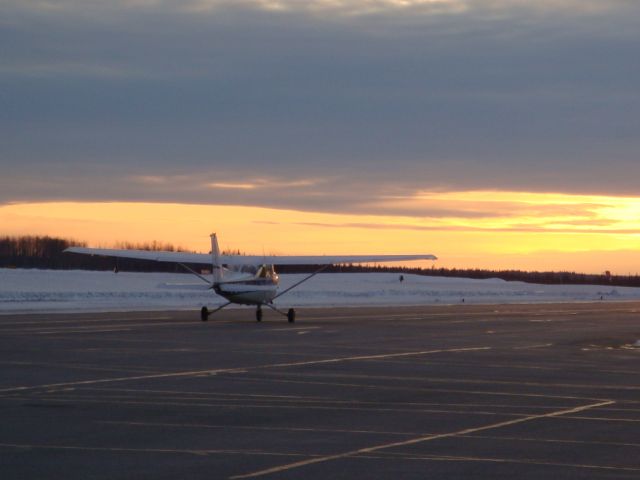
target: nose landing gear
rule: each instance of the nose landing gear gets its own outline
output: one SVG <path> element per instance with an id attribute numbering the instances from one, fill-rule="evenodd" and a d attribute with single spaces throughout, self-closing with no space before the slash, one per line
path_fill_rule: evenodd
<path id="1" fill-rule="evenodd" d="M 277 308 L 273 305 L 269 303 L 266 303 L 263 305 L 278 313 L 286 317 L 289 323 L 295 323 L 296 313 L 295 309 L 291 308 L 289 308 L 287 312 L 285 312 Z M 260 306 L 258 306 L 258 309 L 256 313 L 257 317 L 260 310 Z"/>

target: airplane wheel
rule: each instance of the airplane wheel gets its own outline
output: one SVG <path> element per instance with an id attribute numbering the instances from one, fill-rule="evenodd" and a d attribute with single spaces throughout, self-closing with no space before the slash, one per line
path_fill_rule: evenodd
<path id="1" fill-rule="evenodd" d="M 262 320 L 262 316 L 263 314 L 261 309 L 259 307 L 256 311 L 256 320 L 257 322 L 261 322 Z"/>
<path id="2" fill-rule="evenodd" d="M 287 313 L 287 318 L 289 323 L 294 323 L 295 321 L 296 313 L 294 309 L 292 308 L 290 308 Z"/>
<path id="3" fill-rule="evenodd" d="M 205 323 L 208 319 L 209 312 L 206 306 L 203 306 L 201 310 L 201 320 Z"/>

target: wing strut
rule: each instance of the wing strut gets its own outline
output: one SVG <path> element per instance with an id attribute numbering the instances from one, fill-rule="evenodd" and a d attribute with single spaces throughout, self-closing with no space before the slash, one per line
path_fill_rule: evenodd
<path id="1" fill-rule="evenodd" d="M 323 271 L 331 265 L 327 264 L 326 264 L 308 276 L 281 292 L 272 299 L 274 300 L 295 288 Z"/>
<path id="2" fill-rule="evenodd" d="M 190 273 L 191 273 L 201 279 L 205 282 L 211 287 L 209 288 L 213 288 L 213 286 L 212 282 L 207 279 L 207 278 L 203 276 L 184 264 L 180 263 L 178 263 L 178 264 Z"/>

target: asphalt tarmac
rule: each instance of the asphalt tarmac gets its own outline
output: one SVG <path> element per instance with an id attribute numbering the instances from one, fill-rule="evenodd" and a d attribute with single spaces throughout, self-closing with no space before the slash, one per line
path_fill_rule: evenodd
<path id="1" fill-rule="evenodd" d="M 267 310 L 263 322 L 255 323 L 252 309 L 224 310 L 203 323 L 196 312 L 102 313 L 98 314 L 0 315 L 0 478 L 5 479 L 285 479 L 359 478 L 364 479 L 443 479 L 640 478 L 640 348 L 634 345 L 640 338 L 640 303 L 572 304 L 315 309 L 299 310 L 295 325 Z"/>

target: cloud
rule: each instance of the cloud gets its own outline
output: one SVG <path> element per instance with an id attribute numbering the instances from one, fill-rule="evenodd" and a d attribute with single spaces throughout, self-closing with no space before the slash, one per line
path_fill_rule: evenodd
<path id="1" fill-rule="evenodd" d="M 631 6 L 634 0 L 609 0 L 605 2 L 598 0 L 541 0 L 534 2 L 523 0 L 346 0 L 342 1 L 328 0 L 309 0 L 302 2 L 298 0 L 175 0 L 171 1 L 153 0 L 59 0 L 55 1 L 39 0 L 12 0 L 5 3 L 34 11 L 46 12 L 75 11 L 82 9 L 98 11 L 125 9 L 129 11 L 136 10 L 152 11 L 157 10 L 173 12 L 179 11 L 192 13 L 200 15 L 209 12 L 213 13 L 232 8 L 246 10 L 260 10 L 268 12 L 297 12 L 309 14 L 326 14 L 350 17 L 385 14 L 402 13 L 413 16 L 417 13 L 427 14 L 461 14 L 480 11 L 493 12 L 525 11 L 550 12 L 566 11 L 573 14 L 582 13 L 599 13 Z"/>
<path id="2" fill-rule="evenodd" d="M 256 184 L 246 183 L 211 183 L 206 185 L 211 188 L 232 189 L 247 190 L 251 190 L 256 188 Z"/>
<path id="3" fill-rule="evenodd" d="M 212 182 L 205 184 L 206 187 L 214 189 L 232 189 L 245 190 L 268 189 L 279 189 L 302 188 L 310 187 L 316 185 L 318 181 L 314 180 L 304 179 L 283 181 L 281 180 L 258 178 L 245 183 Z"/>
<path id="4" fill-rule="evenodd" d="M 640 46 L 640 3 L 627 1 L 382 1 L 202 1 L 4 1 L 0 37 L 4 49 L 0 69 L 1 201 L 39 199 L 188 201 L 267 205 L 325 211 L 368 211 L 390 195 L 409 196 L 422 190 L 495 190 L 635 195 L 639 175 L 640 66 L 633 61 Z M 386 210 L 414 216 L 426 211 L 423 206 L 383 203 Z M 467 206 L 454 209 L 460 216 L 491 216 L 494 210 Z M 451 207 L 430 208 L 434 216 L 450 215 Z"/>
<path id="5" fill-rule="evenodd" d="M 481 227 L 469 225 L 465 226 L 439 225 L 424 225 L 397 223 L 398 224 L 378 223 L 360 223 L 356 222 L 346 223 L 297 222 L 293 225 L 341 229 L 391 230 L 396 230 L 400 231 L 405 230 L 452 232 L 474 232 L 497 233 L 538 233 L 573 234 L 630 235 L 636 235 L 640 234 L 640 228 L 630 229 L 593 229 L 564 227 L 546 228 L 541 226 L 537 227 L 523 225 L 506 227 Z"/>

